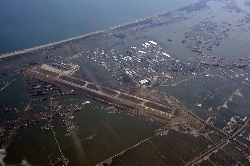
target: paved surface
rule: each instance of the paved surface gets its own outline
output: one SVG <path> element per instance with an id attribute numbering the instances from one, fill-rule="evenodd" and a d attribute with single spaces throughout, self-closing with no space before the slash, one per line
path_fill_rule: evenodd
<path id="1" fill-rule="evenodd" d="M 250 116 L 249 116 L 243 125 L 238 129 L 231 135 L 230 135 L 223 139 L 218 143 L 214 145 L 200 154 L 196 157 L 192 159 L 192 160 L 185 164 L 185 166 L 189 166 L 194 164 L 198 161 L 202 159 L 204 157 L 212 153 L 216 150 L 218 149 L 227 143 L 228 143 L 228 141 L 236 137 L 237 136 L 248 127 L 248 125 L 250 121 Z"/>
<path id="2" fill-rule="evenodd" d="M 172 96 L 165 94 L 166 95 L 170 98 L 174 105 L 178 106 L 185 112 L 203 124 L 215 130 L 219 133 L 225 136 L 221 141 L 214 145 L 186 163 L 185 166 L 193 165 L 194 164 L 206 156 L 212 153 L 221 147 L 226 144 L 231 140 L 233 140 L 237 142 L 238 141 L 233 139 L 246 129 L 249 125 L 250 120 L 250 116 L 248 117 L 241 127 L 237 129 L 234 133 L 230 134 L 227 134 L 221 130 L 211 125 L 202 119 L 198 117 L 192 112 L 185 107 L 185 106 Z M 114 90 L 118 95 L 110 95 L 101 91 L 96 90 L 88 88 L 86 85 L 82 86 L 79 85 L 65 80 L 60 79 L 59 77 L 47 76 L 47 75 L 35 70 L 31 70 L 41 76 L 46 77 L 50 79 L 58 81 L 62 83 L 66 84 L 82 89 L 86 90 L 99 95 L 114 99 L 120 102 L 130 106 L 135 106 L 135 107 L 139 106 L 143 107 L 146 112 L 147 108 L 149 108 L 145 106 L 145 103 L 149 102 L 155 104 L 156 106 L 160 106 L 164 108 L 169 109 L 169 105 L 166 105 L 152 101 L 136 96 L 131 95 L 126 93 L 115 90 Z M 133 98 L 135 98 L 141 101 L 143 101 L 139 103 L 136 103 L 129 100 L 125 100 L 125 99 L 119 97 L 120 94 L 123 94 Z M 154 113 L 159 115 L 166 116 L 169 114 L 167 113 L 162 114 L 163 112 L 158 110 L 154 110 L 152 109 L 148 111 L 153 111 Z"/>
<path id="3" fill-rule="evenodd" d="M 66 84 L 82 89 L 86 90 L 99 95 L 114 99 L 122 103 L 132 106 L 140 106 L 146 108 L 145 103 L 149 102 L 161 107 L 166 108 L 167 111 L 169 108 L 169 104 L 168 106 L 152 101 L 139 97 L 128 94 L 115 90 L 114 91 L 119 94 L 123 94 L 128 96 L 131 97 L 135 98 L 142 101 L 141 103 L 136 103 L 129 100 L 124 100 L 126 99 L 121 98 L 117 95 L 113 96 L 103 92 L 88 88 L 86 85 L 82 86 L 79 85 L 65 80 L 63 80 L 58 77 L 48 76 L 45 74 L 39 72 L 35 70 L 32 70 L 32 72 L 36 72 L 35 73 L 47 78 L 58 81 L 62 83 Z M 155 114 L 164 115 L 168 115 L 168 113 L 165 113 L 165 112 L 153 109 L 151 109 Z"/>

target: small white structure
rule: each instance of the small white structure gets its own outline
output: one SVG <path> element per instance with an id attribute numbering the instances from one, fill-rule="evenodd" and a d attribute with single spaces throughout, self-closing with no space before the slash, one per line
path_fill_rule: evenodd
<path id="1" fill-rule="evenodd" d="M 170 55 L 166 53 L 162 53 L 162 55 L 167 57 L 170 58 Z"/>
<path id="2" fill-rule="evenodd" d="M 141 80 L 139 82 L 140 84 L 144 84 L 148 82 L 148 80 L 146 79 Z"/>
<path id="3" fill-rule="evenodd" d="M 157 43 L 153 41 L 148 41 L 151 43 L 155 45 L 157 44 Z"/>

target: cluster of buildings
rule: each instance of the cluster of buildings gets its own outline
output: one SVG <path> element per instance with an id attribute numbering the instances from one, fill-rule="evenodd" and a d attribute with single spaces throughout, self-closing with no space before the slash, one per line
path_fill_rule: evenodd
<path id="1" fill-rule="evenodd" d="M 118 84 L 122 85 L 124 81 L 126 81 L 125 77 L 129 77 L 135 81 L 139 84 L 144 85 L 152 85 L 164 82 L 176 76 L 181 74 L 185 74 L 189 72 L 193 69 L 190 64 L 186 64 L 175 58 L 170 56 L 166 51 L 164 47 L 156 41 L 151 40 L 142 44 L 128 48 L 125 53 L 121 53 L 117 50 L 113 49 L 107 50 L 100 50 L 96 49 L 90 54 L 85 57 L 92 60 L 97 62 L 107 70 L 107 72 L 110 72 L 110 75 L 116 79 Z"/>
<path id="2" fill-rule="evenodd" d="M 15 108 L 9 107 L 11 106 L 4 105 L 0 105 L 0 111 L 4 113 L 16 112 L 19 111 Z"/>
<path id="3" fill-rule="evenodd" d="M 21 122 L 21 128 L 24 128 L 34 125 L 39 122 L 36 118 L 35 120 L 26 120 Z"/>
<path id="4" fill-rule="evenodd" d="M 48 107 L 44 107 L 45 111 L 39 113 L 35 115 L 34 114 L 34 119 L 28 120 L 24 118 L 20 118 L 13 120 L 9 120 L 7 123 L 0 127 L 0 135 L 4 135 L 7 133 L 9 134 L 5 137 L 0 138 L 0 145 L 8 145 L 8 144 L 15 135 L 18 129 L 22 128 L 26 128 L 34 125 L 43 119 L 47 120 L 49 122 L 53 121 L 56 117 L 65 116 L 66 118 L 62 122 L 66 129 L 65 130 L 65 134 L 69 133 L 77 128 L 77 127 L 72 120 L 75 118 L 72 114 L 73 112 L 80 111 L 85 105 L 90 103 L 90 101 L 83 101 L 85 102 L 81 102 L 78 104 L 72 105 L 72 104 L 68 106 L 63 105 L 53 107 L 53 106 Z M 49 130 L 53 128 L 53 127 L 54 126 L 49 123 L 44 126 L 41 127 L 40 130 Z M 48 108 L 50 111 L 47 110 Z"/>
<path id="5" fill-rule="evenodd" d="M 66 133 L 70 133 L 72 131 L 77 128 L 77 127 L 74 122 L 73 122 L 70 120 L 76 118 L 74 116 L 70 116 L 69 119 L 66 119 L 62 120 L 63 125 L 66 127 Z"/>
<path id="6" fill-rule="evenodd" d="M 85 105 L 90 103 L 90 101 L 83 101 L 85 102 L 81 102 L 78 104 L 72 105 L 72 104 L 68 106 L 64 105 L 54 106 L 55 107 L 51 106 L 49 108 L 45 108 L 51 110 L 48 112 L 41 112 L 40 115 L 42 115 L 42 119 L 47 119 L 49 122 L 57 117 L 62 117 L 62 116 L 66 117 L 66 118 L 62 120 L 63 125 L 66 129 L 65 128 L 66 133 L 69 133 L 77 128 L 76 124 L 72 121 L 75 117 L 71 114 L 74 112 L 80 111 Z M 40 130 L 49 130 L 50 128 L 51 127 L 45 126 Z"/>
<path id="7" fill-rule="evenodd" d="M 66 70 L 70 70 L 74 71 L 77 69 L 70 64 L 66 64 L 61 62 L 54 62 L 56 63 L 51 63 L 51 67 L 52 66 L 56 68 Z"/>
<path id="8" fill-rule="evenodd" d="M 228 36 L 227 33 L 230 29 L 231 24 L 225 23 L 227 22 L 222 22 L 222 25 L 218 25 L 217 23 L 210 21 L 202 21 L 202 22 L 192 27 L 193 28 L 189 31 L 184 33 L 185 35 L 185 40 L 184 40 L 181 42 L 187 46 L 185 47 L 191 49 L 191 51 L 195 52 L 202 53 L 203 47 L 203 46 L 208 44 L 211 45 L 207 47 L 207 50 L 212 51 L 212 47 L 214 46 L 218 46 L 220 45 L 220 41 Z"/>
<path id="9" fill-rule="evenodd" d="M 49 130 L 53 128 L 53 124 L 52 126 L 50 123 L 40 128 L 42 130 Z"/>
<path id="10" fill-rule="evenodd" d="M 160 43 L 154 40 L 150 40 L 146 42 L 129 48 L 122 53 L 115 49 L 111 48 L 98 50 L 98 48 L 85 57 L 98 63 L 102 66 L 109 72 L 112 77 L 114 77 L 119 85 L 123 85 L 124 82 L 126 82 L 128 77 L 136 82 L 141 85 L 151 86 L 154 85 L 158 85 L 163 83 L 170 79 L 173 79 L 179 76 L 185 75 L 191 72 L 194 76 L 196 71 L 198 71 L 216 67 L 220 67 L 229 68 L 237 67 L 241 68 L 249 66 L 250 62 L 250 58 L 248 57 L 236 59 L 235 61 L 229 61 L 228 59 L 217 56 L 215 57 L 207 55 L 209 59 L 207 62 L 203 61 L 198 58 L 196 62 L 192 63 L 188 63 L 180 59 L 174 57 L 168 54 L 165 47 Z M 215 45 L 219 45 L 219 41 L 226 37 L 226 33 L 229 29 L 220 30 L 221 33 L 215 32 L 219 29 L 218 25 L 210 21 L 204 22 L 194 27 L 193 32 L 186 33 L 186 38 L 190 40 L 188 44 L 195 52 L 199 52 L 200 48 L 205 41 L 211 41 Z M 228 25 L 230 23 L 222 22 Z M 195 38 L 193 33 L 197 34 Z M 208 47 L 209 50 L 213 47 Z"/>
<path id="11" fill-rule="evenodd" d="M 5 130 L 4 127 L 0 127 L 0 137 L 4 135 Z"/>

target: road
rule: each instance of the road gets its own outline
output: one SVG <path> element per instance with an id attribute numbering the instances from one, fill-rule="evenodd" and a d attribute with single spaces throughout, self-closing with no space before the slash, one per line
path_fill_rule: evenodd
<path id="1" fill-rule="evenodd" d="M 210 124 L 196 115 L 191 111 L 187 108 L 180 102 L 175 98 L 172 96 L 166 93 L 162 93 L 165 95 L 169 97 L 169 100 L 170 98 L 172 102 L 176 104 L 174 105 L 178 105 L 180 109 L 191 116 L 195 119 L 199 121 L 201 123 L 213 129 L 220 134 L 226 136 L 227 134 L 218 128 Z"/>
<path id="2" fill-rule="evenodd" d="M 164 95 L 166 95 L 170 98 L 173 103 L 180 108 L 185 112 L 203 124 L 215 130 L 219 133 L 225 136 L 220 142 L 214 145 L 210 148 L 206 150 L 191 160 L 187 163 L 184 165 L 187 166 L 192 165 L 203 158 L 204 157 L 210 154 L 224 145 L 230 140 L 231 140 L 237 136 L 247 127 L 248 127 L 250 120 L 250 116 L 247 118 L 243 125 L 232 134 L 229 135 L 227 134 L 221 130 L 211 125 L 202 119 L 198 117 L 192 112 L 186 108 L 183 104 L 173 97 L 167 94 Z M 169 105 L 165 105 L 152 101 L 136 96 L 131 95 L 126 93 L 115 90 L 116 93 L 117 91 L 117 94 L 123 94 L 137 99 L 143 102 L 137 103 L 136 103 L 132 101 L 121 98 L 117 95 L 113 96 L 103 92 L 92 89 L 89 88 L 85 86 L 81 86 L 74 83 L 63 80 L 58 77 L 48 76 L 35 70 L 31 70 L 40 76 L 38 76 L 39 78 L 43 77 L 48 79 L 48 78 L 78 88 L 89 91 L 96 94 L 110 98 L 115 99 L 115 100 L 130 106 L 134 106 L 135 108 L 139 106 L 140 106 L 145 109 L 145 103 L 150 102 L 158 106 L 160 106 L 164 108 L 169 109 Z M 153 110 L 155 114 L 162 115 L 162 111 L 157 110 Z M 163 116 L 164 116 L 168 115 L 167 114 L 166 112 Z"/>
<path id="3" fill-rule="evenodd" d="M 0 89 L 0 92 L 8 86 L 14 81 L 16 80 L 14 78 L 11 82 L 7 83 L 4 87 Z"/>
<path id="4" fill-rule="evenodd" d="M 231 135 L 229 135 L 223 139 L 218 143 L 214 145 L 197 156 L 191 160 L 187 163 L 186 162 L 185 166 L 190 166 L 194 164 L 198 161 L 202 159 L 204 157 L 212 153 L 216 150 L 223 146 L 224 145 L 230 140 L 231 140 L 240 134 L 248 125 L 250 121 L 250 116 L 249 116 L 242 126 L 238 129 Z"/>
<path id="5" fill-rule="evenodd" d="M 98 166 L 103 166 L 104 163 L 108 163 L 109 160 L 113 161 L 112 160 L 113 158 L 123 154 L 127 151 L 138 146 L 143 143 L 156 136 L 154 135 L 150 137 L 146 139 L 145 139 L 134 145 L 118 153 L 107 159 L 103 161 L 98 164 L 95 165 Z"/>

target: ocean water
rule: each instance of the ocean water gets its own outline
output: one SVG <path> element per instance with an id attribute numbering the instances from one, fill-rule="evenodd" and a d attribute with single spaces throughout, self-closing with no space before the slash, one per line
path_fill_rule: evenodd
<path id="1" fill-rule="evenodd" d="M 64 39 L 81 35 L 99 30 L 106 30 L 113 26 L 158 14 L 190 3 L 196 0 L 0 0 L 0 54 L 6 53 L 36 46 Z"/>

